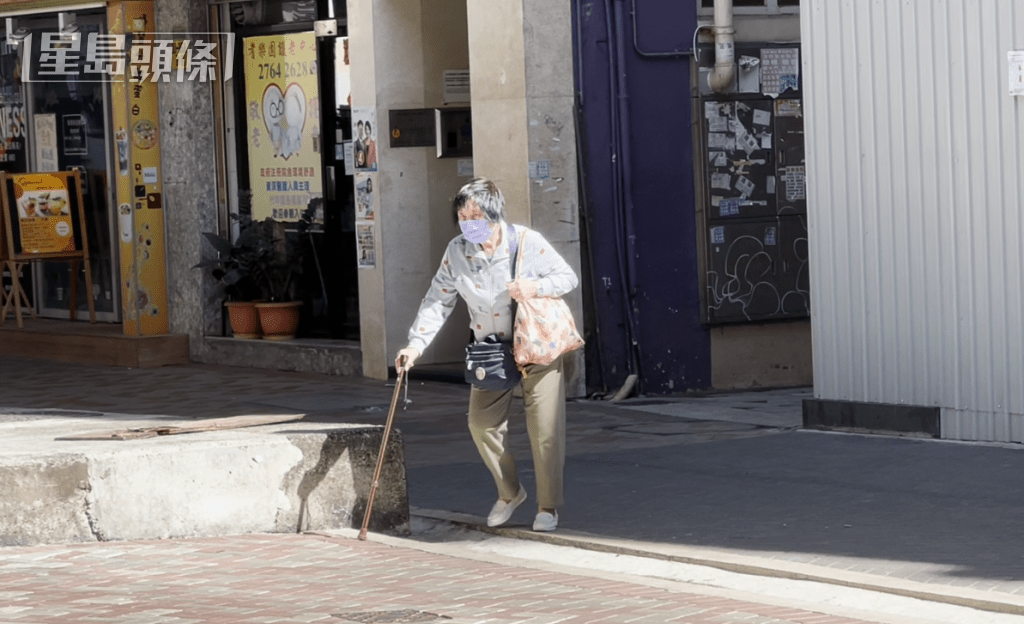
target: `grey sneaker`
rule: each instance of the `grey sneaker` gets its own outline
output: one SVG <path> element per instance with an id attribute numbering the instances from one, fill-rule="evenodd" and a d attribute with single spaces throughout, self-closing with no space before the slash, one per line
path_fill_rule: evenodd
<path id="1" fill-rule="evenodd" d="M 533 524 L 533 531 L 544 532 L 553 531 L 557 528 L 558 520 L 558 515 L 556 510 L 554 513 L 542 512 L 538 513 Z"/>
<path id="2" fill-rule="evenodd" d="M 499 498 L 492 508 L 487 518 L 487 526 L 492 527 L 500 526 L 509 520 L 516 509 L 526 500 L 527 496 L 526 491 L 521 485 L 518 494 L 511 501 L 507 502 Z"/>

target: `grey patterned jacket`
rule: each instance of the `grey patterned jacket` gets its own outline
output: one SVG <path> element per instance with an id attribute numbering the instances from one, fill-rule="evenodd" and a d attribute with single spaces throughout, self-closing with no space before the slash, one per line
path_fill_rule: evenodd
<path id="1" fill-rule="evenodd" d="M 470 326 L 478 341 L 491 334 L 496 334 L 505 341 L 511 341 L 512 333 L 511 299 L 507 286 L 511 276 L 510 267 L 508 225 L 502 221 L 503 242 L 489 259 L 480 244 L 470 243 L 461 233 L 450 242 L 410 330 L 408 345 L 422 353 L 434 338 L 454 308 L 458 294 L 466 301 L 470 316 Z M 573 270 L 540 233 L 521 225 L 514 225 L 517 240 L 524 248 L 517 271 L 520 277 L 536 280 L 538 287 L 538 296 L 561 296 L 578 286 L 578 278 Z"/>

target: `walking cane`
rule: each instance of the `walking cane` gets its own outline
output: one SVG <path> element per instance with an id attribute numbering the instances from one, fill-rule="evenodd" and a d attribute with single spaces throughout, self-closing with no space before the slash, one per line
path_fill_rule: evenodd
<path id="1" fill-rule="evenodd" d="M 375 471 L 362 526 L 362 527 L 357 539 L 365 541 L 367 537 L 367 529 L 371 513 L 375 495 L 379 482 L 379 478 L 388 441 L 403 379 L 405 372 L 405 358 L 403 357 L 397 379 L 394 394 L 386 423 L 383 437 L 379 452 Z"/>

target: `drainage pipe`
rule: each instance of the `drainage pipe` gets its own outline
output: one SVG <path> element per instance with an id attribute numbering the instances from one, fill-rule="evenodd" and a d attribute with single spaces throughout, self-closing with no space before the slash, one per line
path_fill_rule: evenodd
<path id="1" fill-rule="evenodd" d="M 635 300 L 638 294 L 638 281 L 636 235 L 634 216 L 631 144 L 632 136 L 630 129 L 629 90 L 627 75 L 626 45 L 624 0 L 614 0 L 614 10 L 617 87 L 618 136 L 620 163 L 622 207 L 624 222 L 624 238 L 627 282 L 623 285 L 627 288 L 626 310 L 629 332 L 630 372 L 638 376 L 641 384 L 643 380 L 640 349 L 639 325 L 636 318 L 637 310 Z"/>
<path id="2" fill-rule="evenodd" d="M 731 86 L 735 76 L 735 55 L 733 17 L 733 0 L 714 0 L 715 66 L 708 78 L 709 86 L 713 92 L 720 93 L 724 92 Z"/>

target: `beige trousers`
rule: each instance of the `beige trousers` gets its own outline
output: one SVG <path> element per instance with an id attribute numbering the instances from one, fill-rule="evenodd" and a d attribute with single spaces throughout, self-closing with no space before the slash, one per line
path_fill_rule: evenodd
<path id="1" fill-rule="evenodd" d="M 540 508 L 558 509 L 563 503 L 563 474 L 565 459 L 565 421 L 566 403 L 562 361 L 561 356 L 551 365 L 527 365 L 522 383 L 527 429 L 531 444 L 537 483 L 537 501 Z M 493 475 L 500 499 L 513 499 L 519 491 L 520 483 L 514 458 L 509 449 L 508 413 L 513 395 L 513 390 L 493 392 L 475 388 L 471 389 L 468 423 L 473 439 L 484 462 Z"/>

